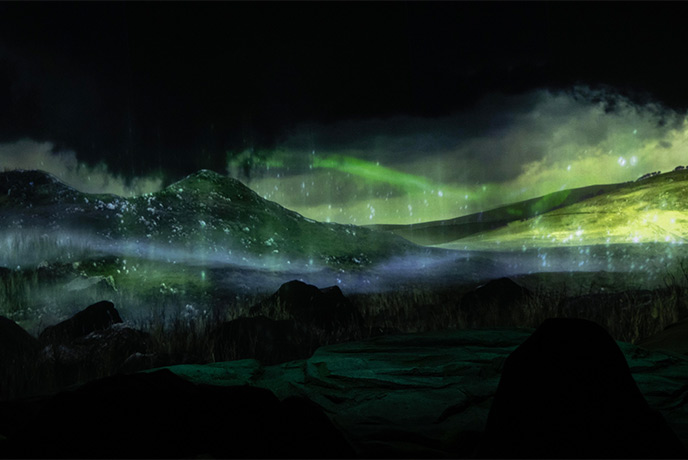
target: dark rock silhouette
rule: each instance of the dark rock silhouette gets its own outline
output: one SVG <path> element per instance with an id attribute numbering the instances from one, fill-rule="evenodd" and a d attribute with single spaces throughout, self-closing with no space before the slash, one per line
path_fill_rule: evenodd
<path id="1" fill-rule="evenodd" d="M 124 371 L 124 365 L 130 356 L 140 353 L 148 353 L 150 346 L 150 334 L 117 323 L 105 330 L 93 332 L 84 337 L 80 337 L 68 343 L 47 346 L 44 350 L 45 356 L 53 362 L 57 382 L 61 387 L 110 375 L 117 370 Z"/>
<path id="2" fill-rule="evenodd" d="M 223 387 L 189 383 L 165 369 L 150 373 L 113 376 L 86 384 L 80 388 L 36 401 L 6 403 L 0 407 L 0 430 L 8 439 L 0 445 L 0 456 L 8 458 L 190 458 L 196 457 L 231 458 L 352 458 L 355 452 L 317 405 L 300 398 L 289 398 L 281 403 L 270 390 L 245 386 Z M 9 421 L 2 416 L 7 413 L 24 415 L 22 419 Z"/>
<path id="3" fill-rule="evenodd" d="M 666 458 L 685 457 L 688 453 L 660 414 L 649 407 L 635 382 L 622 352 L 608 333 L 599 325 L 583 319 L 548 319 L 521 345 L 507 358 L 488 418 L 485 435 L 477 456 L 485 458 Z"/>
<path id="4" fill-rule="evenodd" d="M 293 280 L 282 285 L 276 293 L 251 309 L 251 314 L 261 314 L 274 319 L 292 318 L 300 324 L 306 324 L 327 336 L 326 342 L 355 339 L 360 337 L 360 332 L 362 321 L 361 315 L 344 295 L 338 286 L 333 286 L 321 289 L 297 280 Z"/>
<path id="5" fill-rule="evenodd" d="M 307 335 L 299 328 L 294 320 L 274 320 L 261 315 L 253 317 L 242 317 L 222 324 L 213 332 L 213 355 L 215 361 L 225 361 L 250 358 L 256 359 L 267 365 L 308 357 L 314 350 Z"/>
<path id="6" fill-rule="evenodd" d="M 40 334 L 39 339 L 44 347 L 43 355 L 53 366 L 55 381 L 61 387 L 110 375 L 114 370 L 121 369 L 128 358 L 135 353 L 148 353 L 150 345 L 150 334 L 125 326 L 113 303 L 108 301 L 102 301 L 88 307 L 70 318 L 54 326 L 48 327 Z"/>
<path id="7" fill-rule="evenodd" d="M 36 389 L 41 379 L 42 366 L 39 360 L 40 345 L 38 341 L 13 321 L 0 315 L 0 400 L 3 400 L 27 394 Z"/>
<path id="8" fill-rule="evenodd" d="M 73 340 L 87 335 L 92 332 L 106 329 L 113 324 L 123 322 L 113 303 L 108 301 L 102 301 L 88 307 L 70 318 L 53 326 L 48 327 L 40 334 L 39 339 L 43 344 L 56 344 L 69 342 Z"/>
<path id="9" fill-rule="evenodd" d="M 532 297 L 532 293 L 509 278 L 498 278 L 464 294 L 461 300 L 460 309 L 469 327 L 482 327 L 519 326 L 523 305 Z"/>
<path id="10" fill-rule="evenodd" d="M 40 348 L 39 342 L 21 327 L 11 320 L 3 316 L 0 316 L 0 355 L 9 360 L 13 356 L 25 353 L 36 353 Z M 7 363 L 7 361 L 2 362 Z"/>

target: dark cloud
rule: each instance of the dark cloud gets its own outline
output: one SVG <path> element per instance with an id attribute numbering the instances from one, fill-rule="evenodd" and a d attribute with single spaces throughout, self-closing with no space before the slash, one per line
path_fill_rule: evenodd
<path id="1" fill-rule="evenodd" d="M 93 167 L 103 161 L 114 174 L 133 177 L 163 170 L 170 181 L 201 168 L 224 171 L 227 151 L 272 150 L 279 146 L 304 152 L 348 149 L 370 160 L 416 163 L 424 156 L 454 151 L 470 139 L 502 139 L 515 123 L 526 123 L 519 112 L 531 113 L 533 89 L 563 89 L 578 84 L 612 86 L 643 106 L 652 97 L 673 108 L 687 108 L 686 61 L 681 58 L 688 33 L 682 22 L 688 5 L 677 3 L 663 5 L 602 3 L 414 3 L 410 2 L 298 3 L 224 2 L 192 3 L 134 2 L 28 3 L 0 3 L 0 142 L 34 139 L 76 152 L 78 160 Z M 495 161 L 513 143 L 524 143 L 513 137 L 509 140 L 478 143 L 462 156 L 471 164 L 456 163 L 454 178 L 481 162 Z M 529 161 L 542 156 L 542 148 L 531 142 L 514 157 Z M 600 127 L 586 126 L 592 146 L 605 136 Z M 496 166 L 498 177 L 508 179 L 515 168 Z"/>
<path id="2" fill-rule="evenodd" d="M 469 111 L 460 111 L 442 118 L 396 117 L 303 126 L 294 131 L 295 135 L 273 150 L 240 152 L 239 159 L 254 158 L 251 177 L 241 177 L 241 164 L 225 163 L 224 169 L 241 178 L 260 194 L 314 219 L 354 223 L 415 222 L 454 217 L 568 188 L 633 180 L 649 171 L 666 170 L 685 164 L 686 116 L 656 103 L 640 105 L 623 96 L 582 87 L 569 91 L 533 91 L 519 95 L 494 94 L 484 98 Z M 119 174 L 104 162 L 91 166 L 79 160 L 75 152 L 44 142 L 24 141 L 0 144 L 0 167 L 30 169 L 34 167 L 53 173 L 69 184 L 86 191 L 129 194 L 158 190 L 163 184 L 162 175 L 140 175 L 133 179 Z"/>

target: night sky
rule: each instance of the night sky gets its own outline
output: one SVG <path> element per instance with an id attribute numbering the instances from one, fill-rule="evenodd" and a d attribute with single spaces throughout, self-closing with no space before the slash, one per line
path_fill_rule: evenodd
<path id="1" fill-rule="evenodd" d="M 366 3 L 197 3 L 20 3 L 0 3 L 0 168 L 43 168 L 82 190 L 126 194 L 153 191 L 203 167 L 236 177 L 267 197 L 315 219 L 360 223 L 407 222 L 452 217 L 567 187 L 635 179 L 644 173 L 688 163 L 685 117 L 688 106 L 686 3 Z"/>

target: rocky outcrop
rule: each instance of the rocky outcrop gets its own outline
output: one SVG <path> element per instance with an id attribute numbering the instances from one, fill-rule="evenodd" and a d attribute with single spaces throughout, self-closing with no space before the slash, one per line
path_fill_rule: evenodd
<path id="1" fill-rule="evenodd" d="M 297 359 L 304 359 L 311 355 L 318 347 L 327 344 L 360 338 L 362 327 L 362 316 L 336 286 L 323 289 L 295 280 L 284 284 L 274 294 L 250 309 L 250 317 L 241 317 L 222 324 L 212 332 L 212 352 L 214 361 L 221 361 L 251 358 L 259 360 L 264 364 L 275 364 Z"/>
<path id="2" fill-rule="evenodd" d="M 491 458 L 684 458 L 688 453 L 660 414 L 650 408 L 635 382 L 622 352 L 608 333 L 600 326 L 590 321 L 579 319 L 548 319 L 506 359 L 500 380 L 488 418 L 483 442 L 478 456 Z"/>
<path id="3" fill-rule="evenodd" d="M 118 370 L 123 372 L 125 363 L 135 353 L 148 353 L 150 345 L 150 334 L 126 326 L 122 324 L 115 324 L 107 329 L 96 331 L 67 343 L 47 345 L 42 352 L 53 363 L 57 383 L 61 387 L 80 382 L 84 382 L 109 375 Z"/>
<path id="4" fill-rule="evenodd" d="M 108 301 L 102 301 L 88 307 L 70 318 L 55 325 L 47 328 L 40 334 L 39 339 L 43 344 L 50 344 L 67 343 L 78 338 L 83 337 L 93 332 L 106 329 L 116 323 L 122 323 L 122 320 L 113 303 Z"/>
<path id="5" fill-rule="evenodd" d="M 17 458 L 312 458 L 353 458 L 355 452 L 318 406 L 301 398 L 293 397 L 281 402 L 270 390 L 242 386 L 223 387 L 189 383 L 166 369 L 149 373 L 113 376 L 87 384 L 75 390 L 31 402 L 33 410 L 19 411 L 17 406 L 25 403 L 15 403 L 10 412 L 26 414 L 21 420 L 9 423 L 0 416 L 0 429 L 7 439 L 1 446 L 2 457 Z"/>
<path id="6" fill-rule="evenodd" d="M 292 319 L 310 329 L 318 332 L 322 337 L 326 337 L 325 342 L 330 342 L 360 338 L 362 319 L 360 314 L 343 294 L 338 286 L 333 286 L 321 289 L 297 280 L 293 280 L 282 285 L 276 293 L 251 309 L 251 314 L 260 314 L 273 319 Z"/>
<path id="7" fill-rule="evenodd" d="M 43 347 L 43 357 L 51 363 L 54 369 L 53 373 L 58 387 L 63 387 L 74 383 L 87 381 L 109 375 L 115 370 L 122 369 L 128 358 L 137 353 L 148 354 L 150 346 L 150 334 L 125 326 L 114 304 L 108 301 L 102 301 L 90 306 L 61 323 L 47 328 L 40 334 L 39 339 Z"/>

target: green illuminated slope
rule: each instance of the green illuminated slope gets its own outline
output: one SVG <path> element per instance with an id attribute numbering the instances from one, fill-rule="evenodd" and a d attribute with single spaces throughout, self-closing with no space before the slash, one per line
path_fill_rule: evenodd
<path id="1" fill-rule="evenodd" d="M 540 197 L 453 219 L 420 223 L 408 225 L 374 225 L 369 227 L 391 232 L 418 244 L 427 245 L 443 244 L 492 230 L 501 228 L 513 222 L 539 216 L 549 211 L 567 206 L 593 197 L 602 194 L 608 193 L 626 185 L 624 184 L 612 184 L 608 185 L 598 185 L 559 191 Z"/>
<path id="2" fill-rule="evenodd" d="M 514 221 L 501 228 L 477 234 L 456 242 L 457 245 L 492 246 L 496 243 L 508 246 L 559 246 L 637 243 L 683 243 L 688 241 L 688 172 L 681 170 L 656 176 L 622 186 L 617 189 L 568 206 L 562 207 L 523 221 Z"/>
<path id="3" fill-rule="evenodd" d="M 542 197 L 455 219 L 404 226 L 377 226 L 377 228 L 395 233 L 419 244 L 438 245 L 449 248 L 489 248 L 498 243 L 502 246 L 528 247 L 630 243 L 667 242 L 679 243 L 688 238 L 688 170 L 679 170 L 628 183 L 593 186 L 556 192 Z"/>

